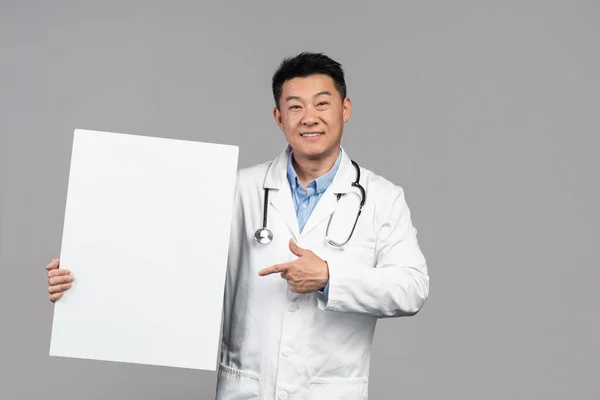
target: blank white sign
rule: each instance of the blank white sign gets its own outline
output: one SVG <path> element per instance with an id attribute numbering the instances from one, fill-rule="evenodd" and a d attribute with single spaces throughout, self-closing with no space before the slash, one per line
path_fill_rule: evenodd
<path id="1" fill-rule="evenodd" d="M 49 355 L 58 356 L 208 370 L 216 370 L 220 335 L 223 295 L 238 159 L 238 147 L 234 146 L 75 129 L 59 267 L 71 270 L 75 277 L 74 285 L 55 306 Z"/>

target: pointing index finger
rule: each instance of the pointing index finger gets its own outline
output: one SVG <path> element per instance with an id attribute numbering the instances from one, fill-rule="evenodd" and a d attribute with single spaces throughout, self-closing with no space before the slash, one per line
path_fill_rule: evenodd
<path id="1" fill-rule="evenodd" d="M 277 264 L 270 267 L 265 268 L 259 271 L 259 276 L 264 276 L 269 275 L 275 273 L 285 272 L 289 269 L 290 265 L 288 264 Z"/>

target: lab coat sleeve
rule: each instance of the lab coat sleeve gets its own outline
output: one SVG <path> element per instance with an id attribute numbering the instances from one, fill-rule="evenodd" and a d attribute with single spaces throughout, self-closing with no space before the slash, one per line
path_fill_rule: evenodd
<path id="1" fill-rule="evenodd" d="M 400 187 L 394 186 L 393 190 L 383 195 L 377 205 L 374 220 L 374 229 L 376 236 L 375 253 L 376 263 L 374 268 L 360 264 L 352 259 L 340 261 L 328 261 L 330 278 L 327 294 L 317 293 L 319 309 L 332 311 L 358 313 L 383 318 L 415 315 L 420 310 L 428 296 L 429 290 L 429 277 L 425 258 L 420 249 L 417 239 L 417 232 L 412 223 L 410 211 L 405 199 L 404 191 Z"/>
<path id="2" fill-rule="evenodd" d="M 236 293 L 241 257 L 241 251 L 243 250 L 244 236 L 244 220 L 243 207 L 240 194 L 240 183 L 244 181 L 241 175 L 242 171 L 238 171 L 236 179 L 236 184 L 233 203 L 227 264 L 222 302 L 222 314 L 220 340 L 221 346 L 221 356 L 218 361 L 226 363 L 230 360 L 227 359 L 231 332 L 228 329 L 229 325 L 224 322 L 232 319 L 231 311 L 234 305 L 232 303 Z"/>

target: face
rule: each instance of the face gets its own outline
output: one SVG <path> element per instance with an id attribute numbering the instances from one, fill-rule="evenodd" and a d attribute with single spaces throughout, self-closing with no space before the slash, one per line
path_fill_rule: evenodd
<path id="1" fill-rule="evenodd" d="M 279 110 L 274 108 L 274 116 L 278 125 L 282 130 L 296 157 L 314 160 L 326 159 L 337 154 L 341 141 L 344 125 L 349 119 L 351 112 L 351 103 L 349 98 L 343 99 L 335 87 L 333 79 L 326 75 L 313 75 L 308 77 L 296 78 L 287 81 L 283 84 Z"/>

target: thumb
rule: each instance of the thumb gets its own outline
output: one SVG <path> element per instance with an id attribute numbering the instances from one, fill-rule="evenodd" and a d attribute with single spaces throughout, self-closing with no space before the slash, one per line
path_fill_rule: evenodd
<path id="1" fill-rule="evenodd" d="M 306 252 L 306 251 L 307 250 L 303 249 L 296 244 L 293 239 L 290 239 L 289 244 L 289 248 L 291 252 L 295 255 L 299 257 L 303 256 Z"/>

